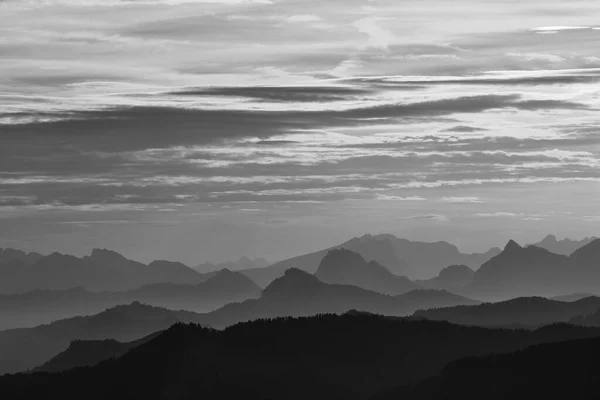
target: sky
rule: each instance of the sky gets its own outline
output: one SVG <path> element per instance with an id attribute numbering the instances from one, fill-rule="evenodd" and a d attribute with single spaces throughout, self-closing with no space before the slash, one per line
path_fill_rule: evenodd
<path id="1" fill-rule="evenodd" d="M 327 0 L 5 0 L 0 7 L 0 247 L 83 255 L 97 247 L 114 249 L 137 260 L 168 259 L 194 264 L 231 260 L 245 256 L 276 260 L 329 246 L 366 233 L 390 233 L 417 241 L 447 240 L 466 252 L 484 251 L 512 239 L 529 244 L 550 233 L 576 239 L 600 233 L 600 5 L 597 0 Z"/>

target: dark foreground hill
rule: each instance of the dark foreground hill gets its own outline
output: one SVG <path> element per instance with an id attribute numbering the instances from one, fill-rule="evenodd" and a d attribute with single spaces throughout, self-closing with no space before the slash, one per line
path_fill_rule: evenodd
<path id="1" fill-rule="evenodd" d="M 59 372 L 64 371 L 78 367 L 93 366 L 105 360 L 120 357 L 128 351 L 143 344 L 148 342 L 161 334 L 163 331 L 159 331 L 137 340 L 129 342 L 120 342 L 114 339 L 94 340 L 74 340 L 66 350 L 38 367 L 33 369 L 32 372 Z"/>
<path id="2" fill-rule="evenodd" d="M 183 311 L 173 311 L 162 308 L 148 306 L 138 303 L 133 303 L 129 305 L 115 307 L 95 315 L 83 317 L 76 317 L 37 327 L 0 331 L 0 374 L 23 371 L 40 365 L 66 349 L 72 340 L 95 340 L 114 339 L 122 341 L 131 341 L 141 338 L 157 331 L 163 330 L 178 322 L 199 322 L 200 315 L 195 313 Z"/>
<path id="3" fill-rule="evenodd" d="M 597 360 L 600 355 L 600 338 L 592 338 L 533 346 L 511 354 L 489 355 L 484 357 L 463 359 L 449 364 L 439 376 L 425 381 L 418 385 L 398 388 L 384 395 L 374 397 L 378 400 L 444 400 L 448 399 L 477 400 L 483 399 L 490 400 L 529 400 L 533 399 L 556 400 L 560 399 L 595 400 L 600 398 L 600 365 Z"/>
<path id="4" fill-rule="evenodd" d="M 432 320 L 443 321 L 464 325 L 497 327 L 504 326 L 536 326 L 560 322 L 568 322 L 575 317 L 584 316 L 596 312 L 600 307 L 600 298 L 594 296 L 571 302 L 564 302 L 538 297 L 524 297 L 496 303 L 488 303 L 472 306 L 461 306 L 417 311 L 414 316 Z"/>
<path id="5" fill-rule="evenodd" d="M 600 334 L 599 329 L 560 325 L 547 327 L 534 331 L 496 330 L 459 326 L 441 322 L 413 321 L 353 313 L 342 316 L 324 315 L 309 318 L 262 320 L 239 324 L 223 331 L 217 331 L 193 325 L 178 324 L 149 342 L 132 349 L 120 358 L 105 361 L 94 367 L 80 368 L 56 374 L 39 373 L 0 377 L 0 397 L 13 400 L 43 398 L 102 400 L 109 399 L 181 400 L 186 399 L 271 399 L 275 400 L 336 399 L 367 399 L 376 394 L 438 374 L 447 363 L 464 357 L 516 351 L 529 345 L 592 337 Z"/>

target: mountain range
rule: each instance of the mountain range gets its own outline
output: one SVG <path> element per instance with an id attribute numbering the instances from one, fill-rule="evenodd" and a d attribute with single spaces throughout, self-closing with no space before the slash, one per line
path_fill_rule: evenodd
<path id="1" fill-rule="evenodd" d="M 330 250 L 321 261 L 315 275 L 320 281 L 331 284 L 352 285 L 380 293 L 394 295 L 402 294 L 420 287 L 404 276 L 398 276 L 391 273 L 388 269 L 381 265 L 376 261 L 367 261 L 358 253 L 343 248 L 339 249 Z"/>
<path id="2" fill-rule="evenodd" d="M 192 312 L 184 311 L 175 311 L 149 306 L 135 302 L 129 305 L 123 305 L 112 308 L 95 315 L 59 320 L 50 324 L 36 327 L 0 331 L 0 374 L 24 371 L 40 365 L 68 348 L 71 340 L 96 340 L 113 339 L 121 341 L 133 341 L 169 327 L 178 322 L 200 322 L 200 315 Z"/>
<path id="3" fill-rule="evenodd" d="M 342 314 L 352 309 L 391 316 L 406 316 L 419 309 L 479 304 L 476 301 L 441 290 L 415 290 L 396 296 L 391 296 L 364 289 L 356 286 L 336 284 L 330 284 L 320 281 L 317 277 L 299 269 L 288 269 L 282 277 L 278 278 L 264 289 L 260 298 L 227 305 L 217 310 L 203 315 L 201 322 L 209 326 L 220 329 L 241 322 L 257 319 L 282 317 L 287 316 L 297 317 L 329 313 Z"/>
<path id="4" fill-rule="evenodd" d="M 596 237 L 587 237 L 583 239 L 578 241 L 565 238 L 559 241 L 554 235 L 548 235 L 539 242 L 532 245 L 534 246 L 543 248 L 553 253 L 558 254 L 569 256 L 575 251 L 580 248 L 587 245 L 598 238 Z"/>
<path id="5" fill-rule="evenodd" d="M 104 249 L 94 249 L 90 255 L 80 258 L 59 253 L 55 253 L 39 258 L 29 256 L 30 264 L 19 258 L 14 258 L 0 265 L 0 293 L 8 294 L 19 293 L 42 289 L 49 290 L 61 290 L 79 287 L 94 291 L 101 291 L 106 290 L 113 291 L 133 289 L 147 284 L 168 282 L 175 283 L 199 283 L 209 278 L 180 263 L 164 261 L 154 261 L 148 265 L 128 259 L 116 252 Z"/>
<path id="6" fill-rule="evenodd" d="M 230 303 L 238 302 L 259 297 L 263 290 L 245 276 L 237 272 L 223 270 L 212 274 L 206 281 L 196 284 L 157 283 L 122 292 L 90 292 L 80 287 L 66 290 L 42 290 L 10 295 L 0 295 L 0 330 L 23 327 L 30 327 L 70 317 L 94 314 L 111 307 L 136 301 L 155 306 L 206 313 Z"/>
<path id="7" fill-rule="evenodd" d="M 548 297 L 580 292 L 596 293 L 600 284 L 600 239 L 596 239 L 575 251 L 569 256 L 552 253 L 545 249 L 535 246 L 522 247 L 514 241 L 509 241 L 502 252 L 485 263 L 475 272 L 472 282 L 458 293 L 480 299 L 499 300 L 515 297 L 530 296 L 539 296 Z"/>
<path id="8" fill-rule="evenodd" d="M 439 242 L 429 243 L 412 241 L 398 238 L 390 234 L 383 234 L 379 235 L 366 235 L 355 238 L 336 246 L 278 262 L 266 268 L 253 269 L 241 271 L 262 287 L 266 287 L 270 282 L 279 277 L 289 268 L 296 268 L 311 273 L 315 273 L 321 261 L 330 250 L 343 248 L 358 253 L 367 261 L 375 261 L 386 268 L 395 275 L 422 279 L 436 276 L 444 268 L 450 265 L 465 265 L 471 268 L 477 268 L 482 264 L 502 251 L 498 248 L 494 248 L 483 254 L 462 254 L 457 247 L 446 242 Z"/>
<path id="9" fill-rule="evenodd" d="M 201 273 L 207 273 L 211 272 L 218 271 L 225 269 L 233 271 L 238 271 L 250 269 L 263 268 L 267 267 L 271 264 L 266 259 L 262 258 L 250 259 L 246 257 L 243 257 L 236 261 L 215 264 L 206 262 L 195 267 L 193 269 Z"/>
<path id="10" fill-rule="evenodd" d="M 574 318 L 592 314 L 600 309 L 600 297 L 589 297 L 571 302 L 565 302 L 539 297 L 523 297 L 501 302 L 493 303 L 487 303 L 471 306 L 460 306 L 416 311 L 412 316 L 437 321 L 445 321 L 457 324 L 473 326 L 510 327 L 533 327 L 560 322 L 576 323 Z"/>
<path id="11" fill-rule="evenodd" d="M 408 385 L 439 374 L 448 363 L 467 357 L 513 352 L 532 345 L 595 337 L 600 334 L 599 329 L 558 325 L 546 327 L 534 331 L 475 328 L 430 321 L 408 321 L 353 312 L 342 316 L 324 315 L 307 318 L 283 318 L 238 324 L 221 332 L 193 325 L 177 324 L 151 340 L 131 349 L 119 358 L 106 360 L 93 367 L 72 369 L 58 374 L 36 373 L 0 377 L 0 397 L 10 399 L 56 398 L 66 399 L 129 399 L 133 398 L 182 400 L 204 398 L 216 400 L 237 398 L 252 399 L 333 399 L 364 400 L 381 393 L 386 393 L 400 385 Z"/>
<path id="12" fill-rule="evenodd" d="M 421 280 L 415 281 L 416 284 L 424 288 L 433 289 L 456 290 L 463 288 L 472 282 L 475 272 L 467 266 L 463 265 L 451 265 L 441 270 L 437 276 L 428 280 Z"/>

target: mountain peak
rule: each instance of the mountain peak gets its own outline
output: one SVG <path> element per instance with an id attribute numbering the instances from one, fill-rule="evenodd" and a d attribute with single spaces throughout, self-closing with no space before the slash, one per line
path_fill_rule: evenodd
<path id="1" fill-rule="evenodd" d="M 95 248 L 92 251 L 90 258 L 100 260 L 106 262 L 122 261 L 127 259 L 124 256 L 112 250 Z"/>
<path id="2" fill-rule="evenodd" d="M 504 251 L 506 251 L 508 252 L 521 250 L 522 248 L 517 242 L 511 239 L 506 245 L 504 249 Z"/>
<path id="3" fill-rule="evenodd" d="M 324 284 L 311 274 L 296 268 L 291 268 L 286 270 L 283 276 L 274 280 L 271 284 L 266 287 L 263 292 L 263 297 L 281 294 L 290 294 L 290 293 L 310 296 L 312 289 L 317 288 Z"/>
<path id="4" fill-rule="evenodd" d="M 544 242 L 549 242 L 554 243 L 558 242 L 558 241 L 555 235 L 549 234 L 541 241 Z"/>

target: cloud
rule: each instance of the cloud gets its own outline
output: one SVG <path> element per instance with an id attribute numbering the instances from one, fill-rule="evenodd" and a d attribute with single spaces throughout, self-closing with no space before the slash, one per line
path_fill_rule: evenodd
<path id="1" fill-rule="evenodd" d="M 502 212 L 495 212 L 491 213 L 480 213 L 474 214 L 479 217 L 507 218 L 511 218 L 522 217 L 523 215 L 522 213 Z"/>
<path id="2" fill-rule="evenodd" d="M 367 17 L 354 22 L 353 25 L 358 31 L 367 35 L 369 39 L 368 46 L 387 50 L 391 44 L 395 41 L 395 35 L 387 29 L 381 27 L 379 23 L 386 19 L 379 17 Z"/>
<path id="3" fill-rule="evenodd" d="M 423 220 L 428 221 L 426 220 L 441 222 L 448 222 L 449 218 L 445 215 L 439 214 L 427 214 L 425 215 L 415 215 L 407 217 L 404 219 L 411 220 Z"/>
<path id="4" fill-rule="evenodd" d="M 468 133 L 476 132 L 487 131 L 487 129 L 462 125 L 458 125 L 444 130 L 444 132 Z"/>
<path id="5" fill-rule="evenodd" d="M 484 202 L 477 197 L 456 197 L 450 196 L 452 197 L 443 197 L 439 200 L 442 202 L 449 203 L 480 203 Z"/>
<path id="6" fill-rule="evenodd" d="M 311 14 L 299 14 L 297 15 L 293 15 L 286 18 L 286 21 L 292 23 L 299 23 L 314 22 L 318 22 L 322 20 L 319 16 Z"/>
<path id="7" fill-rule="evenodd" d="M 211 96 L 240 97 L 251 98 L 270 101 L 293 102 L 325 102 L 349 100 L 357 96 L 362 96 L 373 94 L 373 91 L 368 89 L 342 86 L 269 86 L 255 86 L 251 87 L 209 87 L 202 89 L 190 89 L 182 91 L 171 92 L 170 94 L 180 96 Z"/>
<path id="8" fill-rule="evenodd" d="M 405 197 L 390 195 L 378 194 L 376 197 L 377 200 L 388 201 L 423 201 L 427 200 L 426 198 L 418 196 L 411 196 Z"/>

